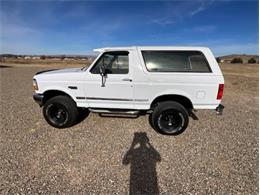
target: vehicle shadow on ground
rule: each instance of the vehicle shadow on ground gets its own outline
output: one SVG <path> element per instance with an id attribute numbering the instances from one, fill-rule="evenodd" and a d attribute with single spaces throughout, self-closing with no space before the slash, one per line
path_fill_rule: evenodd
<path id="1" fill-rule="evenodd" d="M 134 134 L 133 141 L 130 148 L 124 156 L 122 162 L 124 166 L 130 164 L 130 176 L 129 193 L 130 195 L 139 194 L 159 194 L 159 189 L 156 168 L 156 163 L 161 161 L 161 157 L 159 153 L 150 143 L 146 133 L 144 132 L 138 132 Z"/>
<path id="2" fill-rule="evenodd" d="M 12 66 L 2 65 L 0 65 L 0 68 L 12 68 Z"/>

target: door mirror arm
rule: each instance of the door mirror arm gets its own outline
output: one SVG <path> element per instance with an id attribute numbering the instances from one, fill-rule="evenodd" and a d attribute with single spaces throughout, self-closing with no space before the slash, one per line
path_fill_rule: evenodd
<path id="1" fill-rule="evenodd" d="M 105 87 L 106 75 L 106 69 L 104 65 L 104 63 L 101 67 L 100 65 L 100 74 L 102 78 L 102 80 L 101 87 Z"/>

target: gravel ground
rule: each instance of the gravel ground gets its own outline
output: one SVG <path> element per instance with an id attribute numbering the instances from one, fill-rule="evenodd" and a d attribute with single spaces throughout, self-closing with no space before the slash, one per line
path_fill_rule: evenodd
<path id="1" fill-rule="evenodd" d="M 189 128 L 179 136 L 164 136 L 156 133 L 148 124 L 147 116 L 143 116 L 136 119 L 108 118 L 102 118 L 95 114 L 91 114 L 87 119 L 72 128 L 59 130 L 48 125 L 43 118 L 41 108 L 32 100 L 32 77 L 34 73 L 45 68 L 29 66 L 0 68 L 1 78 L 1 97 L 0 190 L 0 194 L 32 194 L 39 193 L 48 194 L 52 193 L 73 194 L 129 194 L 145 193 L 176 194 L 258 194 L 258 66 L 254 65 L 247 69 L 242 67 L 228 65 L 222 67 L 225 74 L 225 88 L 223 104 L 225 104 L 224 116 L 216 116 L 213 111 L 199 111 L 195 114 L 200 119 L 194 122 L 191 118 Z M 151 144 L 142 150 L 138 149 L 133 145 L 138 142 Z"/>

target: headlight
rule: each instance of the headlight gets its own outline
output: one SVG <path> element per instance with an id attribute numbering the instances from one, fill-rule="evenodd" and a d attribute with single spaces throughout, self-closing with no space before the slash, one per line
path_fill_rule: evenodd
<path id="1" fill-rule="evenodd" d="M 33 79 L 33 89 L 34 91 L 38 90 L 38 87 L 36 79 Z"/>

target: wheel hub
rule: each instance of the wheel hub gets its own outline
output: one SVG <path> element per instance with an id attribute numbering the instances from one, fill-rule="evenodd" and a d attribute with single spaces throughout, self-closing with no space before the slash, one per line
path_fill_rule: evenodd
<path id="1" fill-rule="evenodd" d="M 64 116 L 64 111 L 61 109 L 59 109 L 56 116 L 57 118 L 61 118 L 62 116 L 63 114 Z"/>
<path id="2" fill-rule="evenodd" d="M 64 109 L 62 105 L 55 103 L 57 104 L 52 104 L 48 110 L 50 121 L 55 124 L 60 125 L 64 124 L 66 121 L 68 117 L 68 114 L 65 108 Z"/>
<path id="3" fill-rule="evenodd" d="M 178 112 L 174 110 L 167 110 L 161 114 L 159 118 L 159 127 L 163 130 L 170 133 L 179 131 L 180 128 L 181 130 L 183 123 L 183 116 Z"/>
<path id="4" fill-rule="evenodd" d="M 166 118 L 168 118 L 168 124 L 169 126 L 173 126 L 175 122 L 173 116 L 174 115 L 170 115 Z"/>

